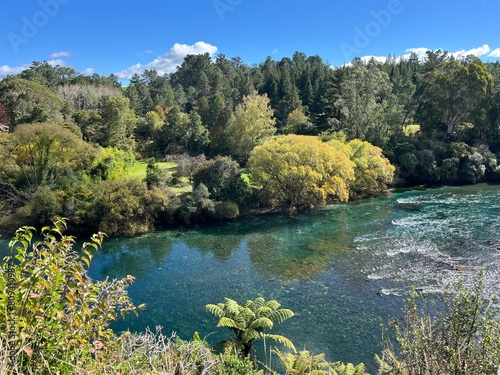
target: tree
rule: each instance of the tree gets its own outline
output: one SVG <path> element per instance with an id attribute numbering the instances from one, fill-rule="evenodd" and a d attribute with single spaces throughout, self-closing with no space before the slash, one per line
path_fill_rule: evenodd
<path id="1" fill-rule="evenodd" d="M 293 212 L 297 210 L 307 210 L 313 207 L 322 205 L 329 201 L 347 201 L 349 197 L 348 185 L 354 178 L 353 164 L 345 154 L 314 137 L 308 136 L 290 135 L 274 139 L 256 147 L 249 156 L 249 166 L 253 182 L 260 187 L 265 201 L 273 207 L 288 207 Z"/>
<path id="2" fill-rule="evenodd" d="M 375 194 L 385 189 L 393 182 L 395 167 L 391 165 L 388 159 L 384 157 L 382 150 L 366 141 L 362 141 L 358 139 L 354 139 L 347 144 L 343 144 L 340 141 L 334 140 L 328 142 L 331 146 L 346 153 L 350 160 L 354 162 L 354 166 L 355 180 L 349 185 L 350 195 L 360 197 Z"/>
<path id="3" fill-rule="evenodd" d="M 0 102 L 9 118 L 11 129 L 19 124 L 41 122 L 58 122 L 62 121 L 62 116 L 61 111 L 63 107 L 62 102 L 50 89 L 38 83 L 18 78 L 4 79 L 0 84 Z"/>
<path id="4" fill-rule="evenodd" d="M 122 149 L 134 149 L 134 144 L 132 136 L 134 130 L 137 125 L 137 119 L 134 112 L 129 107 L 129 99 L 122 96 L 113 96 L 115 97 L 110 97 L 105 100 L 99 112 L 101 119 L 101 127 L 103 134 L 103 138 L 102 145 L 106 147 L 110 146 Z"/>
<path id="5" fill-rule="evenodd" d="M 226 131 L 230 152 L 239 162 L 245 162 L 251 150 L 262 141 L 275 134 L 276 129 L 272 110 L 269 106 L 269 98 L 265 95 L 259 95 L 255 93 L 245 97 L 243 103 L 237 107 Z"/>
<path id="6" fill-rule="evenodd" d="M 304 109 L 298 108 L 288 114 L 288 117 L 286 122 L 286 126 L 283 130 L 285 134 L 297 134 L 306 130 L 312 126 L 309 122 L 308 118 L 304 112 Z"/>
<path id="7" fill-rule="evenodd" d="M 202 152 L 209 143 L 209 134 L 208 130 L 204 125 L 199 114 L 194 110 L 189 114 L 189 119 L 185 127 L 185 132 L 182 138 L 181 143 L 182 146 L 186 147 L 186 149 L 196 154 L 202 153 Z"/>
<path id="8" fill-rule="evenodd" d="M 112 86 L 98 85 L 91 85 L 76 84 L 72 85 L 67 85 L 56 88 L 55 94 L 64 102 L 69 102 L 72 110 L 76 112 L 82 110 L 97 110 L 100 103 L 106 98 L 114 96 L 121 95 L 121 90 L 118 89 Z"/>
<path id="9" fill-rule="evenodd" d="M 57 183 L 59 178 L 69 170 L 82 172 L 88 170 L 97 156 L 95 150 L 71 130 L 71 124 L 25 124 L 16 126 L 14 131 L 6 136 L 0 144 L 0 190 L 5 200 L 10 200 L 13 207 L 26 203 L 41 185 L 53 185 Z"/>
<path id="10" fill-rule="evenodd" d="M 240 165 L 230 157 L 223 157 L 221 156 L 205 162 L 197 168 L 193 175 L 193 185 L 196 186 L 201 183 L 205 185 L 210 193 L 212 199 L 224 201 L 240 201 L 243 197 L 248 188 L 245 182 L 241 177 Z"/>
<path id="11" fill-rule="evenodd" d="M 392 85 L 387 74 L 375 66 L 365 66 L 361 64 L 356 64 L 349 73 L 347 78 L 341 83 L 341 90 L 339 98 L 335 101 L 335 105 L 340 112 L 340 120 L 335 126 L 336 130 L 344 130 L 350 139 L 357 138 L 370 141 L 372 143 L 380 145 L 384 143 L 388 138 L 390 124 L 387 117 L 388 105 L 392 103 L 389 99 L 391 96 Z"/>
<path id="12" fill-rule="evenodd" d="M 294 314 L 290 309 L 280 309 L 281 304 L 274 300 L 270 300 L 266 302 L 264 298 L 259 297 L 254 300 L 247 300 L 241 305 L 232 299 L 226 298 L 224 303 L 212 304 L 205 305 L 206 311 L 220 318 L 217 327 L 227 327 L 234 333 L 235 337 L 231 340 L 224 342 L 225 346 L 235 351 L 239 351 L 244 357 L 248 357 L 255 342 L 264 339 L 270 339 L 278 342 L 295 351 L 295 348 L 292 342 L 284 336 L 272 334 L 264 333 L 265 330 L 272 329 L 275 324 L 279 324 L 292 317 Z"/>
<path id="13" fill-rule="evenodd" d="M 105 232 L 111 235 L 120 235 L 131 236 L 147 232 L 153 228 L 156 217 L 166 206 L 166 197 L 164 193 L 153 186 L 150 190 L 145 183 L 133 179 L 131 180 L 118 180 L 102 181 L 95 188 L 95 196 L 93 202 L 91 202 L 85 218 L 90 225 L 97 226 L 97 229 Z"/>
<path id="14" fill-rule="evenodd" d="M 8 130 L 8 127 L 10 123 L 10 120 L 8 115 L 5 111 L 4 107 L 0 102 L 0 131 L 4 131 Z"/>
<path id="15" fill-rule="evenodd" d="M 459 124 L 470 121 L 474 112 L 480 110 L 487 100 L 492 95 L 493 81 L 480 59 L 474 56 L 469 56 L 461 60 L 452 58 L 444 59 L 425 75 L 417 93 L 419 100 L 417 112 L 417 117 L 425 129 L 430 129 L 444 125 L 447 135 L 453 135 Z"/>

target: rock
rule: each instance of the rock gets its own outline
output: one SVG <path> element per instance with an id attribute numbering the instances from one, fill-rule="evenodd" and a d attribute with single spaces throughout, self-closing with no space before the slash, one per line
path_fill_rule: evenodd
<path id="1" fill-rule="evenodd" d="M 406 202 L 398 202 L 397 205 L 399 208 L 407 210 L 419 210 L 422 208 L 422 204 L 418 203 Z"/>

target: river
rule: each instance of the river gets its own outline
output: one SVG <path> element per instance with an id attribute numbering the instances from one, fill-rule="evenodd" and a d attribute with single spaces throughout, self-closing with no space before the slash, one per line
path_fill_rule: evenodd
<path id="1" fill-rule="evenodd" d="M 308 214 L 292 217 L 276 215 L 245 218 L 223 224 L 156 232 L 132 238 L 116 238 L 106 239 L 102 250 L 94 257 L 90 272 L 93 278 L 136 276 L 136 281 L 128 291 L 136 304 L 147 303 L 147 308 L 136 317 L 131 316 L 113 326 L 118 330 L 141 330 L 161 324 L 165 332 L 175 331 L 180 338 L 190 339 L 196 330 L 212 344 L 226 337 L 226 332 L 216 328 L 217 318 L 204 311 L 205 304 L 223 302 L 225 296 L 241 302 L 260 296 L 278 301 L 296 314 L 273 331 L 291 338 L 298 350 L 307 349 L 316 354 L 324 351 L 329 361 L 364 362 L 372 374 L 376 373 L 375 354 L 380 352 L 381 322 L 398 315 L 412 285 L 423 291 L 439 296 L 448 284 L 461 278 L 469 286 L 480 270 L 484 269 L 487 294 L 500 295 L 500 185 L 480 185 L 407 191 L 347 204 L 333 206 Z"/>

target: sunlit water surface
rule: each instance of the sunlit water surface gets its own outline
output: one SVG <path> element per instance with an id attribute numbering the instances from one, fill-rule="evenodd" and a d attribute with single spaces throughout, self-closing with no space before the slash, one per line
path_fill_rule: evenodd
<path id="1" fill-rule="evenodd" d="M 124 277 L 129 274 L 137 278 L 128 291 L 136 304 L 147 303 L 146 310 L 114 325 L 117 330 L 141 331 L 148 327 L 163 326 L 165 332 L 175 331 L 180 338 L 190 339 L 196 330 L 212 344 L 226 337 L 226 332 L 216 328 L 217 319 L 204 310 L 205 304 L 222 302 L 226 296 L 241 302 L 259 296 L 280 301 L 282 306 L 293 310 L 297 314 L 277 328 L 275 332 L 289 337 L 299 350 L 305 348 L 314 353 L 324 352 L 330 361 L 364 362 L 372 373 L 377 373 L 374 355 L 380 351 L 381 330 L 380 322 L 400 314 L 402 303 L 412 285 L 424 291 L 439 295 L 448 284 L 462 277 L 466 285 L 471 285 L 475 276 L 484 268 L 487 294 L 499 295 L 500 256 L 500 185 L 477 185 L 466 187 L 446 187 L 421 191 L 410 191 L 333 207 L 297 217 L 267 216 L 247 218 L 219 225 L 158 232 L 127 239 L 120 238 L 106 239 L 103 250 L 94 257 L 90 274 L 96 279 Z"/>

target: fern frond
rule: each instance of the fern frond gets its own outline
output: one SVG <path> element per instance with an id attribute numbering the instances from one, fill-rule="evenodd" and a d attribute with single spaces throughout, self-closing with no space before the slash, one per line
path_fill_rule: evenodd
<path id="1" fill-rule="evenodd" d="M 256 330 L 252 329 L 247 329 L 242 335 L 242 342 L 246 343 L 253 342 L 258 340 L 262 337 L 260 332 Z"/>
<path id="2" fill-rule="evenodd" d="M 282 344 L 291 349 L 296 353 L 296 350 L 294 345 L 292 342 L 292 341 L 285 337 L 280 335 L 268 334 L 262 334 L 262 337 L 276 341 Z"/>
<path id="3" fill-rule="evenodd" d="M 261 297 L 259 297 L 254 300 L 254 310 L 256 310 L 258 309 L 265 304 L 265 299 Z"/>
<path id="4" fill-rule="evenodd" d="M 263 317 L 261 316 L 268 317 L 274 313 L 275 311 L 275 310 L 267 306 L 262 306 L 255 311 L 256 316 Z"/>
<path id="5" fill-rule="evenodd" d="M 242 330 L 244 330 L 247 328 L 248 324 L 248 323 L 244 316 L 240 314 L 239 314 L 233 318 L 236 323 L 238 328 Z"/>
<path id="6" fill-rule="evenodd" d="M 279 324 L 280 324 L 286 320 L 294 316 L 294 312 L 289 309 L 281 309 L 276 311 L 271 315 L 269 317 L 274 323 Z"/>
<path id="7" fill-rule="evenodd" d="M 240 305 L 235 301 L 231 299 L 227 298 L 225 298 L 225 307 L 228 312 L 234 316 L 239 314 Z"/>
<path id="8" fill-rule="evenodd" d="M 262 331 L 266 329 L 272 329 L 274 324 L 273 325 L 273 321 L 266 317 L 262 317 L 257 319 L 256 319 L 250 324 L 249 328 L 254 329 L 258 331 Z"/>
<path id="9" fill-rule="evenodd" d="M 240 328 L 238 325 L 234 320 L 227 317 L 221 317 L 219 321 L 217 326 L 220 327 L 234 328 L 238 329 Z"/>
<path id="10" fill-rule="evenodd" d="M 254 310 L 254 301 L 252 300 L 246 300 L 242 305 L 243 308 L 249 308 L 253 310 Z"/>
<path id="11" fill-rule="evenodd" d="M 207 304 L 205 307 L 206 310 L 212 314 L 218 317 L 222 317 L 224 315 L 224 311 L 223 310 L 220 306 L 213 304 Z"/>
<path id="12" fill-rule="evenodd" d="M 281 305 L 280 303 L 275 300 L 271 300 L 266 303 L 265 304 L 265 305 L 273 310 L 278 310 Z"/>

